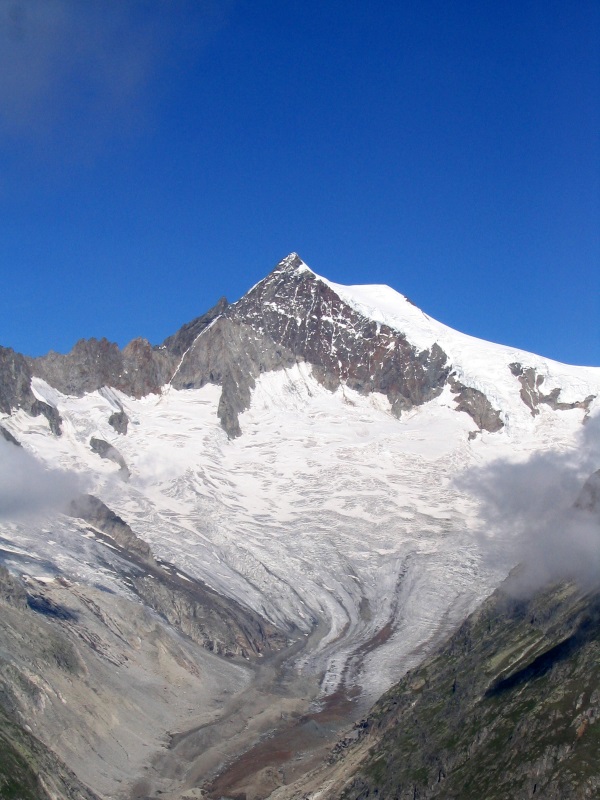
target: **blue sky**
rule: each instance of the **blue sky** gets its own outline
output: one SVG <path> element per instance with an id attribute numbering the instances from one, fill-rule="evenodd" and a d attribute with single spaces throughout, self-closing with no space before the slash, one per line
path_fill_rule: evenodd
<path id="1" fill-rule="evenodd" d="M 290 251 L 296 251 L 318 273 L 339 283 L 388 283 L 435 318 L 462 331 L 571 363 L 600 365 L 600 4 L 595 0 L 495 1 L 331 2 L 327 0 L 0 0 L 0 276 L 2 280 L 0 343 L 33 356 L 54 349 L 65 353 L 81 337 L 104 336 L 122 345 L 139 335 L 156 344 L 225 295 L 235 301 Z"/>

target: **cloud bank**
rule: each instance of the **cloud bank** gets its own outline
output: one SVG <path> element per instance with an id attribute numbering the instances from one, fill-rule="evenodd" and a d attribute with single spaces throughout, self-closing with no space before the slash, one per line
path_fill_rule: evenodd
<path id="1" fill-rule="evenodd" d="M 46 468 L 30 454 L 23 449 L 0 438 L 0 521 L 16 520 L 47 512 L 61 512 L 65 510 L 70 501 L 85 490 L 85 482 L 81 476 L 60 470 Z"/>
<path id="2" fill-rule="evenodd" d="M 511 561 L 522 566 L 518 579 L 513 582 L 516 593 L 529 594 L 550 582 L 564 579 L 575 580 L 584 586 L 600 584 L 600 507 L 593 503 L 580 501 L 594 495 L 589 486 L 598 480 L 596 473 L 600 468 L 600 416 L 584 425 L 576 447 L 568 451 L 548 451 L 536 454 L 521 464 L 500 459 L 486 466 L 472 469 L 457 480 L 458 488 L 475 497 L 480 505 L 480 521 L 479 540 L 483 559 L 493 566 Z"/>

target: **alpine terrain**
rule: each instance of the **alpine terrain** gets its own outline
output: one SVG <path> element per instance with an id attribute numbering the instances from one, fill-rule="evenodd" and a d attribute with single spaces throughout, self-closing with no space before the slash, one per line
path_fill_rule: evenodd
<path id="1" fill-rule="evenodd" d="M 340 286 L 320 277 L 292 253 L 235 304 L 224 300 L 155 347 L 139 338 L 121 349 L 106 340 L 80 340 L 70 353 L 31 358 L 0 347 L 0 738 L 0 797 L 44 798 L 347 797 L 448 798 L 593 797 L 599 789 L 598 746 L 598 538 L 597 420 L 600 410 L 600 369 L 570 366 L 459 333 L 437 322 L 387 286 Z M 557 485 L 545 479 L 565 473 Z"/>

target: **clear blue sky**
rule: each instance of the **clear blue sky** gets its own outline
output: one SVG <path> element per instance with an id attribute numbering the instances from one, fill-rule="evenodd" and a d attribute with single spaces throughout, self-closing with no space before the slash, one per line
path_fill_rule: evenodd
<path id="1" fill-rule="evenodd" d="M 430 315 L 462 331 L 573 363 L 600 365 L 600 4 L 597 0 L 435 1 L 225 0 L 0 0 L 0 275 L 2 279 L 0 343 L 30 355 L 69 350 L 79 337 L 104 336 L 122 345 L 139 335 L 156 344 L 225 295 L 234 301 L 293 249 L 318 273 L 340 283 L 387 283 L 406 295 Z"/>

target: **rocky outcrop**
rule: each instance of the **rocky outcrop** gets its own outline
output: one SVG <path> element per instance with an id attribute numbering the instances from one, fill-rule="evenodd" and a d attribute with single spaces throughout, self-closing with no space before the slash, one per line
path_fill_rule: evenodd
<path id="1" fill-rule="evenodd" d="M 150 564 L 156 564 L 150 546 L 135 534 L 131 527 L 100 500 L 91 494 L 83 494 L 71 502 L 67 512 L 71 516 L 82 519 L 112 538 L 123 549 Z"/>
<path id="2" fill-rule="evenodd" d="M 547 395 L 540 390 L 544 381 L 544 376 L 537 373 L 535 369 L 531 367 L 524 368 L 522 364 L 516 362 L 509 365 L 512 374 L 517 377 L 521 385 L 520 396 L 525 405 L 530 409 L 532 416 L 539 414 L 539 404 L 546 404 L 553 410 L 570 410 L 578 408 L 588 412 L 590 405 L 596 396 L 590 395 L 579 401 L 568 403 L 559 400 L 561 388 L 553 388 Z"/>
<path id="3" fill-rule="evenodd" d="M 100 340 L 93 338 L 88 340 L 79 340 L 70 352 L 65 355 L 51 351 L 45 356 L 28 360 L 32 374 L 41 378 L 64 394 L 78 396 L 106 387 L 111 387 L 134 397 L 141 397 L 150 393 L 157 393 L 170 377 L 174 360 L 165 348 L 154 348 L 143 338 L 134 339 L 121 351 L 117 345 L 104 338 Z"/>
<path id="4" fill-rule="evenodd" d="M 305 267 L 297 255 L 293 254 L 281 262 L 270 274 L 238 302 L 227 307 L 218 320 L 196 339 L 186 354 L 171 384 L 176 388 L 197 388 L 208 382 L 221 385 L 223 389 L 218 417 L 231 437 L 240 434 L 238 414 L 248 407 L 256 378 L 263 372 L 288 367 L 303 361 L 312 365 L 314 376 L 332 392 L 342 384 L 362 393 L 379 392 L 388 396 L 393 413 L 399 416 L 403 411 L 424 403 L 440 394 L 450 371 L 446 355 L 437 344 L 430 349 L 418 352 L 401 333 L 364 317 L 349 306 L 326 284 Z"/>
<path id="5" fill-rule="evenodd" d="M 60 436 L 62 433 L 61 425 L 62 423 L 62 419 L 57 409 L 47 403 L 36 399 L 31 406 L 29 412 L 32 416 L 37 416 L 42 415 L 47 419 L 51 432 L 56 436 Z"/>
<path id="6" fill-rule="evenodd" d="M 465 386 L 454 377 L 450 375 L 449 384 L 455 396 L 456 410 L 465 412 L 472 418 L 480 430 L 486 430 L 490 432 L 495 432 L 501 429 L 504 425 L 499 411 L 494 409 L 486 395 L 482 392 L 474 388 Z"/>
<path id="7" fill-rule="evenodd" d="M 230 657 L 237 656 L 248 658 L 280 649 L 287 643 L 286 638 L 269 623 L 218 594 L 199 582 L 186 580 L 176 574 L 167 574 L 164 570 L 159 574 L 154 570 L 143 576 L 133 576 L 132 580 L 135 590 L 144 603 L 162 615 L 167 621 L 203 647 L 219 655 Z"/>
<path id="8" fill-rule="evenodd" d="M 119 466 L 121 477 L 126 480 L 130 477 L 130 471 L 124 459 L 117 449 L 112 445 L 104 440 L 93 437 L 90 440 L 90 449 L 104 459 L 111 461 Z"/>
<path id="9" fill-rule="evenodd" d="M 0 347 L 0 411 L 10 415 L 14 410 L 21 409 L 32 416 L 38 416 L 43 415 L 48 421 L 51 430 L 56 436 L 61 434 L 61 419 L 57 409 L 44 402 L 37 399 L 33 393 L 31 387 L 32 372 L 26 358 L 9 348 Z M 1 434 L 6 438 L 6 434 Z"/>
<path id="10" fill-rule="evenodd" d="M 128 429 L 129 419 L 127 415 L 122 408 L 121 410 L 110 415 L 108 422 L 114 429 L 118 434 L 126 435 Z"/>

